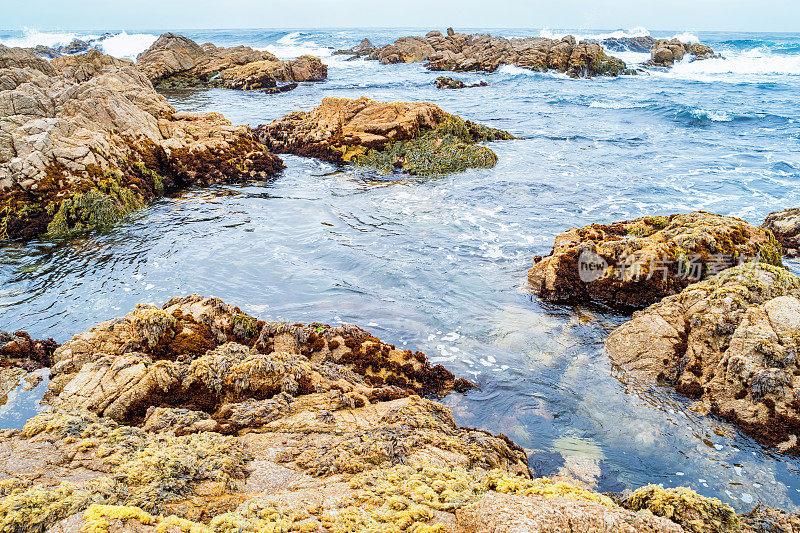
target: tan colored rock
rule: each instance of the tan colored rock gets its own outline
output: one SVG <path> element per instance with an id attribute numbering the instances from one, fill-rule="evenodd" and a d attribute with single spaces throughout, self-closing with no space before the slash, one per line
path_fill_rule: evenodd
<path id="1" fill-rule="evenodd" d="M 800 209 L 796 208 L 787 209 L 770 213 L 761 226 L 766 229 L 772 231 L 778 240 L 783 246 L 786 251 L 787 256 L 793 257 L 797 256 L 800 249 Z"/>
<path id="2" fill-rule="evenodd" d="M 29 238 L 46 231 L 54 235 L 65 235 L 98 227 L 106 227 L 164 192 L 195 184 L 204 184 L 271 176 L 283 167 L 280 160 L 255 141 L 249 128 L 232 124 L 217 113 L 199 114 L 176 113 L 163 97 L 156 93 L 144 75 L 126 62 L 92 51 L 84 55 L 59 58 L 51 65 L 24 51 L 1 47 L 0 63 L 7 67 L 0 69 L 0 94 L 0 204 L 6 207 L 0 214 L 0 238 Z"/>
<path id="3" fill-rule="evenodd" d="M 660 532 L 679 533 L 685 531 L 680 526 L 671 521 L 645 513 L 637 513 L 619 508 L 610 508 L 599 503 L 563 498 L 547 498 L 496 493 L 488 493 L 476 502 L 457 511 L 457 523 L 466 531 L 477 533 L 515 533 L 519 532 L 540 533 L 550 532 L 569 533 L 652 533 Z"/>
<path id="4" fill-rule="evenodd" d="M 670 67 L 682 60 L 686 54 L 690 54 L 693 61 L 694 60 L 712 59 L 722 57 L 714 53 L 710 47 L 697 43 L 685 43 L 675 38 L 671 39 L 666 39 L 656 40 L 651 49 L 651 59 L 648 64 L 657 66 Z"/>
<path id="5" fill-rule="evenodd" d="M 661 381 L 674 385 L 678 391 L 701 401 L 709 412 L 730 421 L 765 444 L 786 452 L 797 453 L 800 422 L 800 365 L 797 357 L 800 332 L 800 279 L 783 269 L 761 264 L 745 264 L 727 270 L 705 281 L 690 286 L 681 292 L 634 314 L 633 319 L 616 329 L 608 338 L 606 347 L 610 355 L 622 368 L 643 379 Z"/>
<path id="6" fill-rule="evenodd" d="M 543 258 L 537 257 L 528 273 L 529 284 L 534 292 L 544 299 L 556 301 L 597 301 L 625 306 L 642 307 L 679 292 L 688 285 L 742 262 L 756 260 L 780 266 L 782 250 L 770 232 L 750 225 L 743 220 L 699 211 L 665 217 L 648 217 L 605 225 L 594 224 L 581 228 L 573 228 L 557 236 L 551 254 Z"/>
<path id="7" fill-rule="evenodd" d="M 353 161 L 387 170 L 398 168 L 410 173 L 427 174 L 437 173 L 437 168 L 442 166 L 442 173 L 472 167 L 492 167 L 497 157 L 487 148 L 474 145 L 478 142 L 512 138 L 510 134 L 467 121 L 445 112 L 435 105 L 427 102 L 398 102 L 384 103 L 362 97 L 356 100 L 341 98 L 324 98 L 320 106 L 309 112 L 294 112 L 269 124 L 259 126 L 256 131 L 257 137 L 276 153 L 290 153 L 341 163 Z"/>
<path id="8" fill-rule="evenodd" d="M 199 86 L 254 90 L 276 88 L 276 82 L 288 82 L 321 81 L 327 78 L 327 68 L 318 57 L 308 56 L 286 61 L 279 60 L 271 53 L 242 46 L 228 48 L 218 47 L 210 43 L 199 45 L 185 36 L 165 32 L 150 47 L 138 57 L 136 65 L 157 87 L 169 88 Z"/>

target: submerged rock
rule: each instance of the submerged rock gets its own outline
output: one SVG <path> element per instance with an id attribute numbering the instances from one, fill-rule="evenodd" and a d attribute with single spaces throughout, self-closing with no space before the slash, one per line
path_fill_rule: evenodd
<path id="1" fill-rule="evenodd" d="M 788 257 L 796 257 L 800 248 L 800 209 L 795 208 L 769 213 L 761 227 L 771 231 L 784 248 Z"/>
<path id="2" fill-rule="evenodd" d="M 701 280 L 742 262 L 756 260 L 773 265 L 781 265 L 782 249 L 770 231 L 750 225 L 744 220 L 699 211 L 665 217 L 647 217 L 605 225 L 595 224 L 580 228 L 573 228 L 557 236 L 551 254 L 546 257 L 536 257 L 528 275 L 530 288 L 543 299 L 557 301 L 595 301 L 624 306 L 642 307 L 679 292 L 691 283 Z"/>
<path id="3" fill-rule="evenodd" d="M 513 65 L 523 68 L 540 71 L 556 70 L 574 77 L 589 77 L 601 75 L 616 76 L 625 72 L 626 67 L 623 61 L 607 55 L 600 44 L 583 41 L 578 42 L 571 35 L 558 40 L 537 37 L 508 39 L 484 34 L 459 34 L 450 28 L 445 36 L 436 31 L 428 33 L 425 37 L 412 36 L 399 38 L 391 44 L 376 48 L 367 57 L 388 64 L 427 61 L 426 69 L 437 71 L 480 71 L 493 72 L 502 65 Z"/>
<path id="4" fill-rule="evenodd" d="M 634 314 L 633 319 L 615 330 L 608 338 L 606 346 L 611 357 L 624 369 L 645 379 L 661 381 L 674 385 L 679 392 L 701 401 L 708 412 L 731 422 L 766 445 L 785 452 L 797 453 L 800 430 L 800 362 L 797 357 L 800 333 L 800 279 L 784 269 L 764 264 L 747 263 L 727 270 L 705 281 L 691 285 L 681 292 Z"/>
<path id="5" fill-rule="evenodd" d="M 273 89 L 280 82 L 291 83 L 309 81 L 321 81 L 327 79 L 327 67 L 317 57 L 305 56 L 291 60 L 278 60 L 273 54 L 243 46 L 224 48 L 208 43 L 201 45 L 182 35 L 165 32 L 147 50 L 137 57 L 136 67 L 146 74 L 157 88 L 220 87 L 248 90 Z"/>
<path id="6" fill-rule="evenodd" d="M 195 295 L 170 300 L 161 307 L 139 305 L 127 316 L 102 323 L 67 342 L 55 352 L 48 402 L 55 408 L 30 419 L 21 431 L 5 430 L 0 441 L 0 531 L 206 531 L 426 531 L 430 532 L 551 530 L 583 532 L 593 527 L 630 532 L 681 532 L 685 517 L 701 516 L 713 501 L 687 490 L 681 516 L 665 513 L 642 497 L 614 500 L 571 481 L 531 477 L 524 451 L 505 437 L 457 426 L 449 409 L 417 394 L 439 394 L 469 385 L 439 366 L 432 367 L 422 353 L 395 349 L 354 326 L 309 325 L 262 322 L 217 299 Z M 760 516 L 780 516 L 780 511 L 763 510 Z"/>
<path id="7" fill-rule="evenodd" d="M 340 98 L 325 98 L 320 106 L 309 112 L 295 112 L 256 129 L 256 137 L 276 153 L 290 153 L 338 163 L 351 162 L 389 172 L 395 169 L 418 175 L 434 175 L 474 168 L 493 167 L 497 156 L 489 149 L 476 143 L 486 141 L 511 139 L 511 134 L 471 122 L 445 112 L 435 105 L 425 102 L 405 103 L 401 102 L 383 103 L 363 97 L 355 100 Z"/>
<path id="8" fill-rule="evenodd" d="M 488 83 L 484 81 L 475 84 L 469 85 L 465 84 L 463 81 L 454 79 L 450 77 L 446 77 L 440 76 L 435 80 L 435 84 L 438 89 L 457 89 L 479 87 L 483 87 L 488 86 Z"/>
<path id="9" fill-rule="evenodd" d="M 708 46 L 697 43 L 686 43 L 674 38 L 672 39 L 664 39 L 655 41 L 651 49 L 651 59 L 647 64 L 656 66 L 671 67 L 676 62 L 683 60 L 684 56 L 689 54 L 693 60 L 713 59 L 722 57 L 717 54 Z"/>
<path id="10" fill-rule="evenodd" d="M 86 54 L 55 59 L 52 64 L 23 50 L 0 46 L 0 239 L 31 238 L 44 232 L 57 237 L 91 229 L 107 227 L 160 194 L 189 186 L 272 176 L 283 167 L 280 159 L 269 153 L 246 126 L 235 126 L 217 113 L 196 114 L 178 113 L 129 62 L 91 51 Z"/>

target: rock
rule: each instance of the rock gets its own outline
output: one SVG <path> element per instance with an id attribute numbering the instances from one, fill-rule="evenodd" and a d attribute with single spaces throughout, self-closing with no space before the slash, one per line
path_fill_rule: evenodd
<path id="1" fill-rule="evenodd" d="M 681 533 L 685 530 L 670 520 L 654 516 L 648 513 L 637 513 L 601 502 L 555 497 L 526 496 L 491 492 L 484 495 L 476 502 L 456 511 L 458 525 L 471 532 L 478 533 L 495 533 L 540 532 L 587 533 L 599 531 L 609 531 L 630 533 L 659 532 Z"/>
<path id="2" fill-rule="evenodd" d="M 31 238 L 46 231 L 54 236 L 107 227 L 159 195 L 188 186 L 269 177 L 282 168 L 281 161 L 253 138 L 250 128 L 233 125 L 217 113 L 197 114 L 177 113 L 130 62 L 91 51 L 85 54 L 54 59 L 52 64 L 24 50 L 0 47 L 0 206 L 0 238 Z"/>
<path id="3" fill-rule="evenodd" d="M 0 330 L 0 367 L 12 366 L 22 368 L 28 372 L 51 365 L 53 354 L 59 345 L 51 338 L 43 340 L 34 340 L 27 332 L 19 331 L 13 334 Z"/>
<path id="4" fill-rule="evenodd" d="M 89 49 L 89 44 L 81 40 L 75 39 L 68 44 L 60 47 L 58 49 L 61 53 L 66 54 L 75 54 L 87 52 Z"/>
<path id="5" fill-rule="evenodd" d="M 321 81 L 327 78 L 327 68 L 320 59 L 312 56 L 303 56 L 294 60 L 282 61 L 270 53 L 242 46 L 227 48 L 217 47 L 209 43 L 201 45 L 184 36 L 165 32 L 146 51 L 139 55 L 136 65 L 158 88 L 221 87 L 240 89 L 267 89 L 276 87 L 277 82 Z"/>
<path id="6" fill-rule="evenodd" d="M 581 228 L 573 228 L 557 236 L 551 254 L 544 258 L 537 257 L 527 275 L 532 291 L 545 300 L 560 301 L 595 301 L 624 306 L 642 307 L 679 292 L 691 283 L 704 279 L 736 264 L 756 259 L 772 265 L 781 265 L 782 248 L 769 231 L 751 226 L 743 220 L 699 211 L 665 217 L 648 217 L 605 225 L 594 224 Z"/>
<path id="7" fill-rule="evenodd" d="M 616 329 L 608 338 L 606 348 L 611 356 L 623 369 L 646 380 L 662 381 L 672 385 L 681 393 L 702 401 L 704 410 L 731 422 L 766 445 L 785 452 L 797 453 L 800 449 L 797 441 L 800 430 L 800 402 L 796 393 L 800 388 L 800 366 L 797 356 L 797 340 L 800 336 L 800 280 L 784 269 L 764 264 L 749 263 L 728 269 L 709 279 L 689 286 L 681 292 L 634 314 L 633 319 Z"/>
<path id="8" fill-rule="evenodd" d="M 481 34 L 456 34 L 451 27 L 445 37 L 439 32 L 430 32 L 424 37 L 403 37 L 388 45 L 374 49 L 368 59 L 377 60 L 384 64 L 427 61 L 426 69 L 437 71 L 482 71 L 493 72 L 502 65 L 513 65 L 528 69 L 544 71 L 554 69 L 574 77 L 589 77 L 599 75 L 617 76 L 626 70 L 624 62 L 607 55 L 598 43 L 578 42 L 571 36 L 558 40 L 542 38 L 509 39 Z"/>
<path id="9" fill-rule="evenodd" d="M 449 409 L 416 393 L 443 394 L 460 385 L 442 366 L 432 367 L 423 354 L 389 346 L 357 327 L 262 322 L 217 299 L 193 295 L 168 301 L 160 308 L 140 304 L 127 316 L 105 322 L 63 344 L 55 353 L 48 401 L 54 409 L 31 418 L 21 431 L 4 431 L 0 444 L 0 524 L 4 530 L 69 531 L 312 531 L 651 531 L 680 532 L 697 517 L 706 517 L 710 499 L 681 491 L 681 515 L 668 515 L 654 500 L 638 491 L 620 503 L 567 480 L 532 479 L 524 451 L 505 437 L 457 426 Z M 782 516 L 788 524 L 796 516 L 765 508 L 758 516 Z"/>
<path id="10" fill-rule="evenodd" d="M 361 57 L 370 55 L 376 48 L 371 42 L 368 38 L 364 38 L 359 45 L 349 49 L 338 50 L 333 53 L 333 55 L 351 55 L 355 57 Z"/>
<path id="11" fill-rule="evenodd" d="M 650 36 L 643 36 L 641 37 L 629 37 L 607 38 L 600 41 L 600 44 L 606 49 L 612 52 L 626 52 L 649 53 L 656 41 Z"/>
<path id="12" fill-rule="evenodd" d="M 696 43 L 685 43 L 674 38 L 672 39 L 664 39 L 655 41 L 651 49 L 651 60 L 645 64 L 657 66 L 670 67 L 675 63 L 682 60 L 686 54 L 690 54 L 693 60 L 720 58 L 710 47 Z"/>
<path id="13" fill-rule="evenodd" d="M 478 82 L 480 83 L 470 85 L 466 85 L 463 81 L 452 79 L 454 78 L 440 76 L 435 80 L 435 84 L 438 89 L 459 89 L 466 88 L 481 87 L 488 86 L 488 83 L 484 81 Z"/>
<path id="14" fill-rule="evenodd" d="M 700 496 L 690 489 L 682 487 L 665 489 L 659 486 L 649 485 L 627 494 L 621 503 L 625 508 L 637 511 L 648 511 L 658 517 L 663 517 L 673 521 L 681 526 L 686 532 L 701 533 L 738 533 L 742 531 L 740 521 L 733 508 L 717 499 Z"/>
<path id="15" fill-rule="evenodd" d="M 430 175 L 463 170 L 472 167 L 492 167 L 496 161 L 496 156 L 490 149 L 474 144 L 478 142 L 511 138 L 510 134 L 470 122 L 442 111 L 438 106 L 425 102 L 406 103 L 400 102 L 382 103 L 363 97 L 355 100 L 340 98 L 325 98 L 320 106 L 309 112 L 295 112 L 256 129 L 256 137 L 276 153 L 290 153 L 338 163 L 353 162 L 387 172 L 397 169 L 413 174 Z"/>
<path id="16" fill-rule="evenodd" d="M 769 213 L 761 227 L 771 231 L 784 248 L 788 257 L 796 257 L 800 248 L 800 209 L 795 208 Z"/>

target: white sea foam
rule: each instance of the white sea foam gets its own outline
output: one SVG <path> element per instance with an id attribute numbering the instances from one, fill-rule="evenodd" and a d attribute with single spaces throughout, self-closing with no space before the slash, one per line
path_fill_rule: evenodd
<path id="1" fill-rule="evenodd" d="M 295 58 L 304 55 L 313 55 L 319 57 L 328 57 L 332 55 L 333 50 L 327 47 L 322 46 L 311 40 L 303 41 L 299 40 L 305 35 L 301 32 L 293 32 L 281 38 L 273 45 L 269 45 L 262 49 L 270 52 L 280 59 L 286 59 Z"/>
<path id="2" fill-rule="evenodd" d="M 133 59 L 152 45 L 158 37 L 156 35 L 148 34 L 128 34 L 124 31 L 100 42 L 100 45 L 104 53 L 120 58 L 128 58 Z"/>
<path id="3" fill-rule="evenodd" d="M 753 81 L 768 76 L 779 76 L 783 75 L 794 76 L 800 75 L 800 54 L 785 55 L 781 54 L 774 54 L 762 48 L 758 48 L 740 53 L 722 52 L 726 59 L 711 59 L 696 61 L 691 61 L 689 57 L 678 63 L 672 69 L 657 75 L 680 79 L 688 79 L 700 81 L 714 81 L 718 80 L 739 81 Z"/>
<path id="4" fill-rule="evenodd" d="M 24 28 L 22 37 L 16 37 L 0 40 L 0 44 L 12 47 L 33 47 L 39 45 L 53 47 L 61 45 L 65 45 L 78 38 L 83 40 L 96 38 L 100 35 L 80 35 L 75 33 L 65 32 L 41 32 L 35 29 L 29 28 Z"/>
<path id="5" fill-rule="evenodd" d="M 641 103 L 636 103 L 621 101 L 592 101 L 589 106 L 591 108 L 618 109 L 631 109 L 645 107 L 648 105 Z"/>
<path id="6" fill-rule="evenodd" d="M 566 31 L 562 30 L 552 30 L 545 28 L 540 31 L 540 36 L 551 39 L 560 39 L 568 35 L 572 35 L 578 40 L 601 40 L 609 38 L 624 38 L 645 37 L 651 34 L 645 27 L 636 27 L 626 30 L 617 30 L 612 32 L 592 34 L 590 33 L 586 34 Z"/>
<path id="7" fill-rule="evenodd" d="M 679 34 L 674 35 L 673 37 L 683 42 L 690 43 L 699 43 L 700 39 L 694 34 L 689 32 L 684 32 Z"/>

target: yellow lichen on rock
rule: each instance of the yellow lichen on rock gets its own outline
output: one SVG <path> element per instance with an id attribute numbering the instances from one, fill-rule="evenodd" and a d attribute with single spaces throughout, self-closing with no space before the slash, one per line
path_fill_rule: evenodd
<path id="1" fill-rule="evenodd" d="M 702 496 L 688 488 L 682 487 L 665 489 L 655 485 L 649 485 L 638 489 L 628 496 L 623 502 L 624 507 L 637 511 L 642 510 L 648 510 L 655 515 L 667 518 L 681 525 L 686 531 L 694 533 L 734 533 L 740 531 L 740 522 L 733 508 L 716 498 L 710 498 Z"/>

